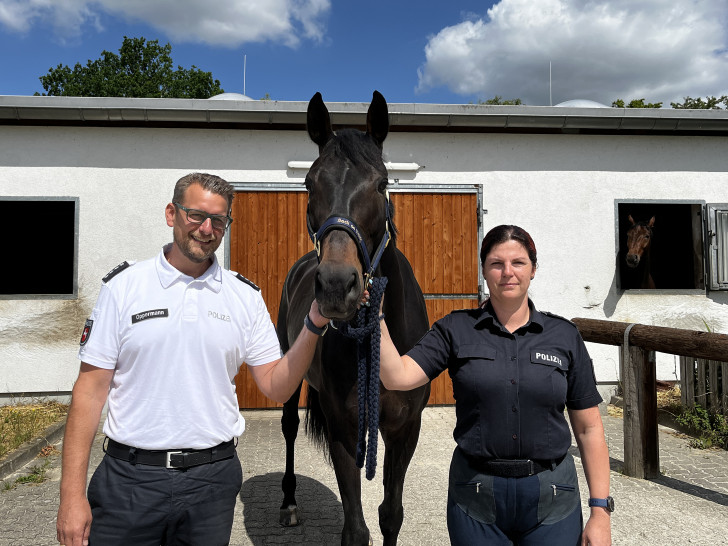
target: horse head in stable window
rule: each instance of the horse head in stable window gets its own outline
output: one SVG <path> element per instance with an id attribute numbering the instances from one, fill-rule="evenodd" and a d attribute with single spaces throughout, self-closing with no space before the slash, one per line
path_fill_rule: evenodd
<path id="1" fill-rule="evenodd" d="M 626 265 L 635 273 L 631 276 L 635 279 L 625 284 L 629 284 L 624 288 L 629 288 L 652 289 L 656 288 L 654 281 L 651 274 L 651 267 L 650 250 L 652 241 L 655 222 L 654 216 L 648 221 L 643 221 L 635 222 L 630 214 L 628 217 L 630 227 L 627 232 L 627 246 L 625 258 Z"/>
<path id="2" fill-rule="evenodd" d="M 332 319 L 329 328 L 321 338 L 307 375 L 306 432 L 327 451 L 336 474 L 344 513 L 341 545 L 372 544 L 361 506 L 361 469 L 366 461 L 366 478 L 373 479 L 377 463 L 376 444 L 379 431 L 385 443 L 383 471 L 384 497 L 379 509 L 379 525 L 386 545 L 395 545 L 403 520 L 402 496 L 405 474 L 417 444 L 421 423 L 421 413 L 429 397 L 430 383 L 411 391 L 389 391 L 380 385 L 378 361 L 379 325 L 379 302 L 386 291 L 383 308 L 390 334 L 400 354 L 407 352 L 430 327 L 423 295 L 408 261 L 396 247 L 393 206 L 389 200 L 387 173 L 382 157 L 382 148 L 389 129 L 388 109 L 384 97 L 375 91 L 366 116 L 366 132 L 354 129 L 333 130 L 328 110 L 318 92 L 309 103 L 307 117 L 308 134 L 320 153 L 310 168 L 305 182 L 308 193 L 307 226 L 314 248 L 291 267 L 284 284 L 276 329 L 284 353 L 299 334 L 314 296 L 323 315 Z M 286 443 L 286 467 L 282 482 L 284 497 L 280 513 L 280 523 L 287 526 L 301 522 L 295 497 L 294 446 L 299 423 L 298 404 L 300 388 L 283 407 L 282 430 Z M 357 310 L 366 287 L 372 296 L 371 307 Z"/>

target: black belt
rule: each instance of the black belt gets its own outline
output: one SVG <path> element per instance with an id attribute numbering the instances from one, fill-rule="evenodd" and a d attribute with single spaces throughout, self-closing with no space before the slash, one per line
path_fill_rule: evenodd
<path id="1" fill-rule="evenodd" d="M 466 456 L 470 466 L 482 473 L 505 478 L 520 478 L 534 475 L 546 470 L 553 470 L 562 462 L 566 455 L 562 456 L 557 459 L 539 460 L 535 459 L 521 459 L 517 460 L 505 459 L 491 459 L 489 460 L 467 455 Z"/>
<path id="2" fill-rule="evenodd" d="M 112 457 L 135 464 L 141 464 L 165 467 L 172 469 L 185 469 L 191 467 L 215 462 L 233 457 L 236 447 L 233 440 L 228 441 L 207 449 L 154 450 L 145 450 L 128 446 L 107 438 L 108 442 L 104 447 L 104 451 Z"/>

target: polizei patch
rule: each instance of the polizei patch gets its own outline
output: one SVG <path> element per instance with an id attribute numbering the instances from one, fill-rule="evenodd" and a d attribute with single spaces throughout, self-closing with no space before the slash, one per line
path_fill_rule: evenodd
<path id="1" fill-rule="evenodd" d="M 568 369 L 568 364 L 563 356 L 543 351 L 531 351 L 531 362 L 536 363 L 554 366 L 564 370 Z"/>
<path id="2" fill-rule="evenodd" d="M 80 341 L 80 345 L 83 346 L 87 343 L 91 333 L 93 325 L 93 320 L 87 319 L 85 323 L 84 327 Z"/>
<path id="3" fill-rule="evenodd" d="M 153 318 L 165 318 L 169 316 L 168 309 L 157 309 L 145 311 L 132 315 L 131 319 L 132 325 L 142 321 Z"/>

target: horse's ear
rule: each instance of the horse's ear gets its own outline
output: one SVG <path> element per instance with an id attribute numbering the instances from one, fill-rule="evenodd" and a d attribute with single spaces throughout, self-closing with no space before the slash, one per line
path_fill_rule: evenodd
<path id="1" fill-rule="evenodd" d="M 375 90 L 373 96 L 367 115 L 367 133 L 375 140 L 379 147 L 381 147 L 388 134 L 389 126 L 388 109 L 386 101 L 379 92 Z"/>
<path id="2" fill-rule="evenodd" d="M 631 215 L 628 215 L 628 219 L 631 225 L 635 225 L 635 223 Z"/>
<path id="3" fill-rule="evenodd" d="M 655 221 L 655 216 L 653 216 L 650 220 L 648 225 L 649 225 L 650 228 L 654 227 Z"/>
<path id="4" fill-rule="evenodd" d="M 319 146 L 319 152 L 321 152 L 324 146 L 333 135 L 329 113 L 323 101 L 321 93 L 319 91 L 310 99 L 307 111 L 307 129 L 310 139 Z"/>

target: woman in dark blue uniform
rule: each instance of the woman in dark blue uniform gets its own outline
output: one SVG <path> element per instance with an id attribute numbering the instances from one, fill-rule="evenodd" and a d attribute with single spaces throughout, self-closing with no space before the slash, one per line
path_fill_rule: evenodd
<path id="1" fill-rule="evenodd" d="M 536 309 L 527 292 L 537 268 L 536 248 L 529 234 L 517 226 L 497 226 L 484 237 L 480 257 L 490 297 L 479 309 L 456 311 L 438 321 L 413 349 L 401 358 L 391 340 L 386 324 L 382 323 L 381 378 L 386 389 L 409 390 L 430 381 L 447 369 L 452 378 L 457 420 L 453 436 L 457 444 L 450 467 L 447 519 L 451 543 L 458 545 L 493 544 L 542 545 L 611 544 L 610 517 L 614 502 L 609 495 L 609 457 L 598 407 L 602 399 L 597 390 L 592 363 L 578 330 L 568 320 Z M 568 452 L 572 436 L 563 412 L 566 407 L 580 453 L 590 494 L 591 515 L 584 529 L 574 460 Z"/>

